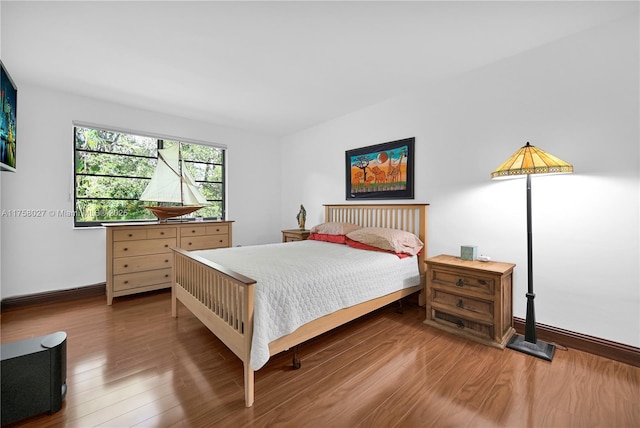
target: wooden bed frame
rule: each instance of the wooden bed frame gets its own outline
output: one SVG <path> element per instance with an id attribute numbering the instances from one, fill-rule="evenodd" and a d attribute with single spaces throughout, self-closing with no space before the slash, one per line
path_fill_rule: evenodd
<path id="1" fill-rule="evenodd" d="M 254 372 L 250 366 L 250 356 L 253 324 L 254 296 L 253 286 L 256 281 L 208 260 L 180 249 L 174 249 L 172 297 L 172 316 L 177 317 L 177 304 L 178 300 L 190 311 L 233 352 L 243 361 L 244 369 L 245 405 L 250 408 L 254 401 Z M 269 343 L 269 350 L 271 356 L 296 346 L 303 342 L 418 291 L 424 292 L 427 233 L 427 204 L 343 205 L 325 205 L 325 222 L 348 222 L 367 227 L 386 227 L 404 230 L 416 234 L 425 245 L 418 258 L 421 281 L 420 285 L 405 289 L 335 312 L 303 325 L 292 333 Z"/>

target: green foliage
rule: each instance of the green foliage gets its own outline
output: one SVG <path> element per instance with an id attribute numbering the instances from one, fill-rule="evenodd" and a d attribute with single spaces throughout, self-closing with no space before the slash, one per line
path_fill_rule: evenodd
<path id="1" fill-rule="evenodd" d="M 181 144 L 181 151 L 187 167 L 195 179 L 205 197 L 210 201 L 210 205 L 192 214 L 205 217 L 221 217 L 223 213 L 224 188 L 223 181 L 223 172 L 224 150 L 210 147 L 157 139 L 105 130 L 76 127 L 75 132 L 75 171 L 76 223 L 91 222 L 155 219 L 152 213 L 143 207 L 145 203 L 138 200 L 154 171 L 157 161 L 157 147 L 168 147 L 175 144 Z"/>

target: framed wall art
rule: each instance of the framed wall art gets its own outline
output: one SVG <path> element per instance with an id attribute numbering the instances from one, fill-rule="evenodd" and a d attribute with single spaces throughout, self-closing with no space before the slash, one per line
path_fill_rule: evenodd
<path id="1" fill-rule="evenodd" d="M 361 199 L 414 199 L 414 160 L 415 138 L 408 138 L 400 140 L 379 144 L 346 151 L 346 200 Z"/>
<path id="2" fill-rule="evenodd" d="M 5 171 L 16 172 L 16 151 L 17 139 L 16 135 L 17 115 L 17 87 L 5 69 L 4 65 L 0 60 L 0 85 L 1 89 L 0 114 L 0 171 Z"/>

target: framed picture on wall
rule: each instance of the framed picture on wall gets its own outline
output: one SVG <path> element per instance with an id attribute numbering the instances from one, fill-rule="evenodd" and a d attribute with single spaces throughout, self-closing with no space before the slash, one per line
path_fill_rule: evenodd
<path id="1" fill-rule="evenodd" d="M 414 199 L 414 160 L 415 138 L 408 138 L 400 140 L 379 144 L 346 151 L 346 200 L 361 199 Z"/>

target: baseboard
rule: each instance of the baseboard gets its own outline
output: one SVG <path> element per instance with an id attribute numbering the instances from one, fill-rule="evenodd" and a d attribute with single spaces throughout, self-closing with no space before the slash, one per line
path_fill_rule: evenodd
<path id="1" fill-rule="evenodd" d="M 58 290 L 40 293 L 11 297 L 3 299 L 0 303 L 0 311 L 3 311 L 26 306 L 39 305 L 87 297 L 102 296 L 106 296 L 106 283 L 100 283 L 98 284 L 62 290 Z"/>
<path id="2" fill-rule="evenodd" d="M 537 323 L 536 328 L 537 339 L 563 346 L 568 348 L 575 349 L 607 358 L 638 367 L 640 367 L 640 348 L 566 330 L 555 327 Z M 513 325 L 517 333 L 524 334 L 525 328 L 525 319 L 513 317 Z"/>

